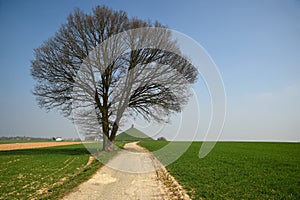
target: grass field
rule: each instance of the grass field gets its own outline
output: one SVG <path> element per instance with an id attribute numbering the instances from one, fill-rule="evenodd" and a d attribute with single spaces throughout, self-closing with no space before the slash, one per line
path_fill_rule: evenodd
<path id="1" fill-rule="evenodd" d="M 300 199 L 300 144 L 292 143 L 275 143 L 219 142 L 208 156 L 203 159 L 198 159 L 198 154 L 201 144 L 200 142 L 194 142 L 181 158 L 167 167 L 167 169 L 175 178 L 188 192 L 194 199 Z M 138 143 L 152 151 L 162 148 L 168 142 L 158 142 L 160 141 L 150 142 L 147 141 Z M 168 155 L 159 155 L 158 158 L 163 162 L 168 159 Z"/>
<path id="2" fill-rule="evenodd" d="M 47 147 L 49 148 L 30 149 L 6 151 L 0 151 L 0 199 L 56 199 L 63 196 L 66 193 L 71 190 L 82 182 L 90 178 L 93 173 L 103 165 L 95 159 L 90 165 L 86 165 L 89 159 L 89 153 L 83 145 L 69 145 L 71 146 Z M 111 155 L 105 154 L 107 160 L 116 153 L 114 151 Z"/>

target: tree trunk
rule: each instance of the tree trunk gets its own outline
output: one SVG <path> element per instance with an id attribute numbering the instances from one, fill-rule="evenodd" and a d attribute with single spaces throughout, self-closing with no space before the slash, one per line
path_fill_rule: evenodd
<path id="1" fill-rule="evenodd" d="M 108 139 L 106 135 L 104 134 L 103 133 L 103 138 L 102 151 L 106 151 L 107 145 L 107 141 Z"/>
<path id="2" fill-rule="evenodd" d="M 104 133 L 103 138 L 103 144 L 102 151 L 113 151 L 114 149 L 114 140 L 110 140 L 109 137 L 107 137 Z"/>

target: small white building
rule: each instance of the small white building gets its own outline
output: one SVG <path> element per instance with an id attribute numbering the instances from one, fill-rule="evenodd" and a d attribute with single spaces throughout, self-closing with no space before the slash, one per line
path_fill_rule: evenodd
<path id="1" fill-rule="evenodd" d="M 61 142 L 59 141 L 63 141 L 64 140 L 60 137 L 56 137 L 55 140 L 56 141 Z"/>

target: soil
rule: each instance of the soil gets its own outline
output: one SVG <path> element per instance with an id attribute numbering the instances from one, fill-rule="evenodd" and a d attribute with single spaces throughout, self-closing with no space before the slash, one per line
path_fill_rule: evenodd
<path id="1" fill-rule="evenodd" d="M 44 147 L 61 146 L 77 144 L 81 144 L 81 142 L 30 142 L 28 143 L 22 143 L 4 144 L 0 144 L 0 151 L 12 150 L 21 149 L 25 149 L 40 148 Z"/>

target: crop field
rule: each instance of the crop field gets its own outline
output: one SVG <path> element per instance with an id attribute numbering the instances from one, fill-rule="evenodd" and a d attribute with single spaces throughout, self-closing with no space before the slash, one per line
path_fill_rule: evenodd
<path id="1" fill-rule="evenodd" d="M 193 142 L 189 149 L 176 161 L 168 166 L 166 168 L 194 199 L 300 199 L 300 143 L 266 143 L 244 142 L 219 142 L 208 156 L 202 159 L 198 159 L 198 154 L 201 144 L 200 142 Z M 143 141 L 138 144 L 152 151 L 158 150 L 168 143 L 159 141 Z M 159 155 L 158 158 L 162 162 L 168 159 L 168 155 Z"/>
<path id="2" fill-rule="evenodd" d="M 76 145 L 62 146 L 34 149 L 28 149 L 5 151 L 0 151 L 0 199 L 56 199 L 62 196 L 84 181 L 90 178 L 93 173 L 103 165 L 97 160 L 88 163 L 90 154 L 82 144 Z"/>

